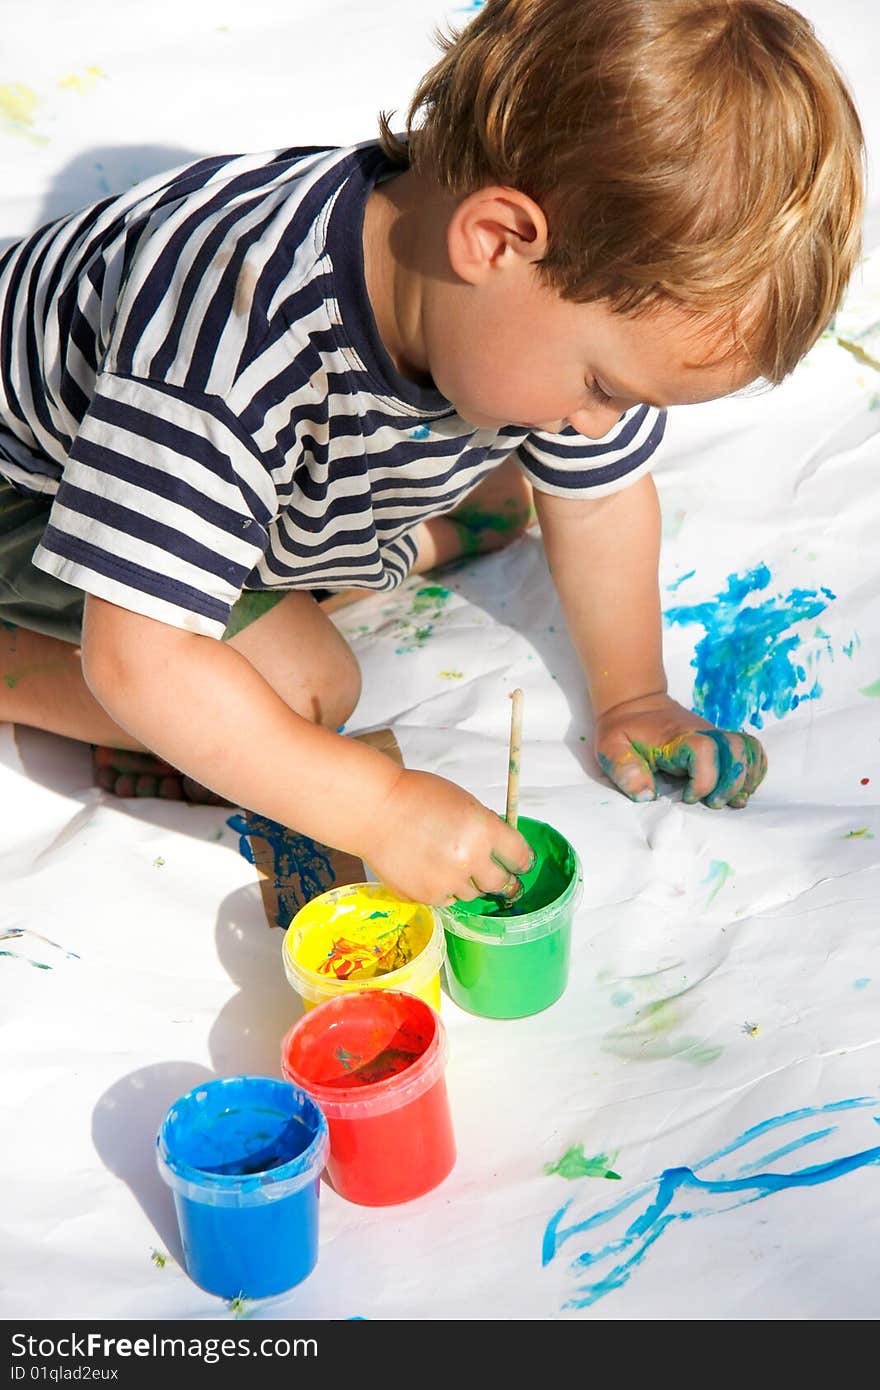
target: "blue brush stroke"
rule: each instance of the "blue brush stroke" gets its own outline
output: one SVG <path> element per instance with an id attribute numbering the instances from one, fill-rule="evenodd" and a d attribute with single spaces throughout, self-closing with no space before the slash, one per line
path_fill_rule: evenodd
<path id="1" fill-rule="evenodd" d="M 706 635 L 697 643 L 691 665 L 697 670 L 693 699 L 694 709 L 721 729 L 739 729 L 747 723 L 758 730 L 764 726 L 763 715 L 771 711 L 778 719 L 796 708 L 802 701 L 820 698 L 823 689 L 816 679 L 809 685 L 805 666 L 794 655 L 802 640 L 789 630 L 800 622 L 817 617 L 836 596 L 830 589 L 793 589 L 785 596 L 779 595 L 746 606 L 744 601 L 749 594 L 768 588 L 771 576 L 768 566 L 762 564 L 742 574 L 729 576 L 726 589 L 705 603 L 668 608 L 664 614 L 666 625 L 700 625 Z"/>
<path id="2" fill-rule="evenodd" d="M 697 570 L 694 569 L 682 575 L 666 586 L 667 592 L 675 592 L 682 584 L 695 575 L 696 571 Z"/>
<path id="3" fill-rule="evenodd" d="M 593 1231 L 648 1197 L 649 1201 L 618 1237 L 595 1250 L 587 1249 L 574 1258 L 571 1268 L 578 1276 L 602 1261 L 612 1265 L 604 1274 L 577 1288 L 577 1296 L 562 1306 L 570 1308 L 587 1308 L 612 1291 L 624 1286 L 658 1239 L 673 1222 L 717 1215 L 788 1189 L 814 1187 L 867 1166 L 880 1164 L 880 1144 L 853 1154 L 786 1173 L 755 1171 L 809 1144 L 820 1142 L 837 1132 L 837 1124 L 803 1134 L 756 1160 L 747 1161 L 734 1170 L 737 1176 L 701 1179 L 695 1173 L 735 1152 L 774 1129 L 817 1116 L 824 1116 L 878 1106 L 876 1097 L 859 1097 L 815 1107 L 806 1107 L 771 1118 L 744 1131 L 738 1138 L 692 1166 L 671 1168 L 590 1217 L 565 1228 L 560 1224 L 575 1199 L 571 1198 L 549 1219 L 543 1238 L 542 1263 L 546 1267 L 566 1241 Z M 720 1206 L 695 1205 L 674 1212 L 669 1210 L 674 1199 L 690 1191 L 737 1199 Z"/>
<path id="4" fill-rule="evenodd" d="M 268 818 L 251 813 L 236 813 L 228 818 L 227 825 L 239 835 L 239 851 L 249 863 L 254 864 L 255 858 L 249 837 L 255 836 L 264 839 L 271 849 L 273 858 L 274 888 L 277 902 L 276 925 L 286 929 L 303 903 L 336 885 L 336 876 L 330 860 L 328 847 Z"/>

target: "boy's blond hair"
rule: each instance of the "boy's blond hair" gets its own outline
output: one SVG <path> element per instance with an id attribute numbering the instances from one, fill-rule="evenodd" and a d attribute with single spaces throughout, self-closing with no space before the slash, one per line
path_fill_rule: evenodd
<path id="1" fill-rule="evenodd" d="M 830 323 L 860 254 L 864 191 L 862 130 L 848 86 L 806 18 L 780 0 L 491 0 L 460 33 L 438 38 L 445 55 L 421 80 L 408 112 L 406 144 L 392 134 L 384 113 L 379 120 L 386 153 L 437 181 L 446 192 L 459 198 L 491 184 L 513 187 L 535 199 L 548 219 L 549 245 L 540 266 L 545 282 L 570 301 L 608 300 L 618 311 L 631 312 L 669 301 L 716 325 L 764 378 L 777 383 L 787 375 Z"/>

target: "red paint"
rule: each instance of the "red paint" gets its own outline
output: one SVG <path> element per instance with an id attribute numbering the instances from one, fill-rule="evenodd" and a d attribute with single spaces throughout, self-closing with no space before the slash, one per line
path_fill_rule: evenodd
<path id="1" fill-rule="evenodd" d="M 349 1200 L 369 1207 L 404 1202 L 430 1191 L 448 1175 L 455 1163 L 456 1153 L 445 1080 L 446 1036 L 440 1017 L 422 998 L 399 991 L 366 989 L 328 999 L 303 1015 L 282 1041 L 282 1074 L 310 1094 L 326 1115 L 331 1140 L 326 1172 L 336 1192 Z"/>
<path id="2" fill-rule="evenodd" d="M 861 781 L 861 785 L 868 785 L 870 781 L 871 780 L 867 777 L 863 777 L 863 778 L 859 780 Z"/>

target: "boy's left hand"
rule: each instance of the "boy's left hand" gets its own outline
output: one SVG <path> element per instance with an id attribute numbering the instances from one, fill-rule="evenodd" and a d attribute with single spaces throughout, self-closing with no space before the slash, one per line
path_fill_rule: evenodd
<path id="1" fill-rule="evenodd" d="M 720 730 L 662 693 L 619 704 L 598 718 L 594 749 L 603 771 L 629 799 L 640 802 L 657 799 L 654 771 L 687 778 L 682 800 L 690 805 L 702 800 L 709 808 L 742 808 L 764 778 L 767 768 L 766 755 L 760 741 L 745 732 Z"/>

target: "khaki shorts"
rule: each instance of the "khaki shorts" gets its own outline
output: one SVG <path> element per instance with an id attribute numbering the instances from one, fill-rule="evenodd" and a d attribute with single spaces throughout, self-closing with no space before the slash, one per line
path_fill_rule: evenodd
<path id="1" fill-rule="evenodd" d="M 32 558 L 46 528 L 52 500 L 20 493 L 0 475 L 0 624 L 22 627 L 78 645 L 81 640 L 85 596 L 84 592 L 35 567 Z M 227 640 L 280 602 L 286 591 L 245 591 L 233 607 L 224 636 Z M 326 591 L 313 591 L 316 598 L 323 597 Z"/>

